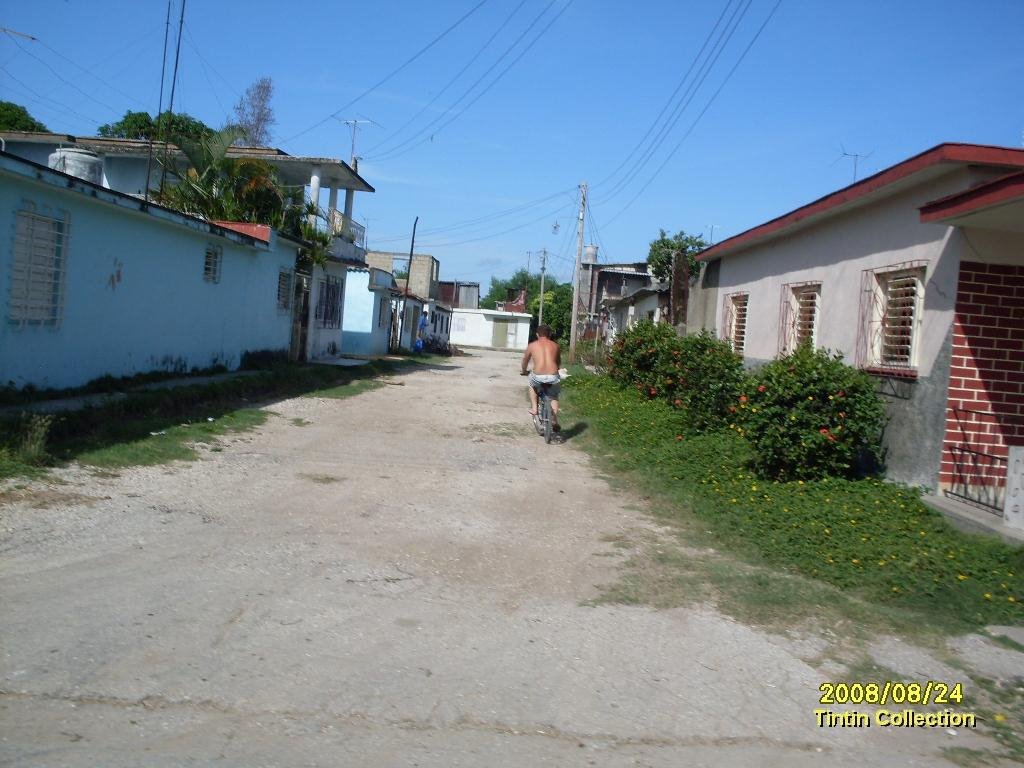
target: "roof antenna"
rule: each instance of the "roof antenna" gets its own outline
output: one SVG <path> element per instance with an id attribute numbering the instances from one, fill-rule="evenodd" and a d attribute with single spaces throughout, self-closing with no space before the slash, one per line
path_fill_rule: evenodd
<path id="1" fill-rule="evenodd" d="M 836 163 L 845 158 L 853 158 L 853 183 L 856 183 L 858 174 L 858 161 L 862 159 L 868 159 L 873 153 L 873 151 L 867 154 L 862 154 L 847 152 L 842 144 L 840 146 L 840 156 L 832 163 L 833 167 Z"/>

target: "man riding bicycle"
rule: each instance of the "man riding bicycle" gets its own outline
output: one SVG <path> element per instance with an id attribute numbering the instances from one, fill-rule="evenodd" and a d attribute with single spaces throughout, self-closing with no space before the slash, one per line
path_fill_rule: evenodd
<path id="1" fill-rule="evenodd" d="M 560 364 L 560 346 L 550 339 L 551 331 L 547 325 L 539 325 L 536 331 L 537 339 L 528 345 L 524 353 L 521 364 L 521 375 L 527 375 L 527 367 L 532 359 L 533 369 L 529 376 L 530 414 L 536 417 L 538 413 L 538 391 L 542 385 L 547 385 L 549 395 L 551 400 L 552 420 L 552 429 L 557 432 L 560 428 L 558 423 L 560 382 L 559 370 Z"/>

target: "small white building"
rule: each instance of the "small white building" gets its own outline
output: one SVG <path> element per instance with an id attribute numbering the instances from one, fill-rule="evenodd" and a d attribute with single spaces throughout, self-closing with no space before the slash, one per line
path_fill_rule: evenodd
<path id="1" fill-rule="evenodd" d="M 452 344 L 459 346 L 517 350 L 525 350 L 529 342 L 531 315 L 526 313 L 481 309 L 455 308 L 452 312 L 452 324 L 450 338 Z"/>
<path id="2" fill-rule="evenodd" d="M 76 387 L 101 376 L 121 377 L 154 370 L 182 372 L 218 365 L 237 368 L 246 352 L 289 352 L 294 302 L 294 266 L 302 244 L 255 225 L 220 225 L 191 217 L 0 151 L 0 232 L 7 233 L 6 245 L 0 252 L 0 305 L 0 384 L 57 388 Z"/>

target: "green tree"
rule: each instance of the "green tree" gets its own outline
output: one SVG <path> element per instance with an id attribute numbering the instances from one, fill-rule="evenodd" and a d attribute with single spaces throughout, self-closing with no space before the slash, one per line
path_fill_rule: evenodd
<path id="1" fill-rule="evenodd" d="M 0 130 L 9 131 L 44 132 L 48 130 L 44 124 L 32 117 L 25 107 L 8 101 L 0 101 Z"/>
<path id="2" fill-rule="evenodd" d="M 97 134 L 104 137 L 140 140 L 168 140 L 173 141 L 173 137 L 186 138 L 196 141 L 211 137 L 216 131 L 204 123 L 184 113 L 171 113 L 165 110 L 156 120 L 147 112 L 139 112 L 127 111 L 120 121 L 99 126 Z"/>
<path id="3" fill-rule="evenodd" d="M 507 300 L 507 293 L 509 289 L 517 290 L 525 287 L 527 292 L 527 301 L 529 302 L 540 294 L 540 273 L 530 274 L 524 267 L 514 273 L 510 278 L 504 279 L 492 276 L 489 292 L 480 301 L 481 308 L 494 309 L 497 302 L 503 302 Z M 551 280 L 546 282 L 545 288 L 554 287 Z"/>
<path id="4" fill-rule="evenodd" d="M 694 273 L 696 266 L 696 255 L 709 245 L 700 235 L 691 235 L 681 230 L 671 237 L 664 229 L 660 229 L 658 238 L 650 242 L 647 261 L 652 275 L 660 281 L 667 281 L 671 278 L 673 254 L 680 254 L 687 259 L 690 274 Z"/>

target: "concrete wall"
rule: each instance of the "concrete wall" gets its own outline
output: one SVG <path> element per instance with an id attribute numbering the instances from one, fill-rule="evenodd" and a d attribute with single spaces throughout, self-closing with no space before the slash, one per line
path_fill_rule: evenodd
<path id="1" fill-rule="evenodd" d="M 345 300 L 347 269 L 343 264 L 329 261 L 324 266 L 314 266 L 311 273 L 309 304 L 309 321 L 307 343 L 307 360 L 314 360 L 337 356 L 343 352 L 343 340 L 342 336 L 345 319 Z M 320 285 L 328 276 L 341 283 L 341 326 L 336 328 L 322 327 L 316 316 Z"/>
<path id="2" fill-rule="evenodd" d="M 423 303 L 417 299 L 410 297 L 394 299 L 391 307 L 394 314 L 394 321 L 398 324 L 397 329 L 400 333 L 399 348 L 409 351 L 413 349 L 419 330 L 419 320 L 423 311 Z"/>
<path id="3" fill-rule="evenodd" d="M 434 299 L 438 298 L 439 286 L 439 261 L 434 257 L 424 254 L 414 254 L 411 263 L 409 271 L 408 288 L 411 292 L 424 298 Z"/>
<path id="4" fill-rule="evenodd" d="M 719 305 L 719 297 L 718 286 L 721 261 L 716 260 L 708 262 L 701 262 L 698 274 L 690 289 L 686 313 L 687 333 L 694 334 L 705 329 L 717 334 L 717 316 Z"/>
<path id="5" fill-rule="evenodd" d="M 391 326 L 391 303 L 389 291 L 370 290 L 370 270 L 349 269 L 345 289 L 345 308 L 342 338 L 342 352 L 346 355 L 372 357 L 387 355 Z"/>
<path id="6" fill-rule="evenodd" d="M 72 387 L 104 375 L 119 377 L 152 370 L 185 371 L 217 364 L 237 367 L 245 350 L 288 350 L 291 314 L 277 309 L 276 294 L 280 270 L 293 270 L 296 248 L 275 238 L 273 250 L 243 244 L 63 188 L 4 174 L 0 180 L 0 235 L 5 239 L 0 255 L 0 299 L 5 313 L 0 329 L 0 382 L 17 386 Z M 18 326 L 9 322 L 12 245 L 16 216 L 24 201 L 34 202 L 39 212 L 65 210 L 68 215 L 64 309 L 59 326 Z M 204 263 L 207 244 L 223 249 L 219 283 L 204 281 Z"/>
<path id="7" fill-rule="evenodd" d="M 528 344 L 531 315 L 522 313 L 515 313 L 490 310 L 476 310 L 457 308 L 452 310 L 452 326 L 450 338 L 452 343 L 458 346 L 481 347 L 494 347 L 518 350 L 524 350 Z M 494 344 L 494 324 L 496 320 L 510 323 L 510 329 L 504 344 Z"/>

